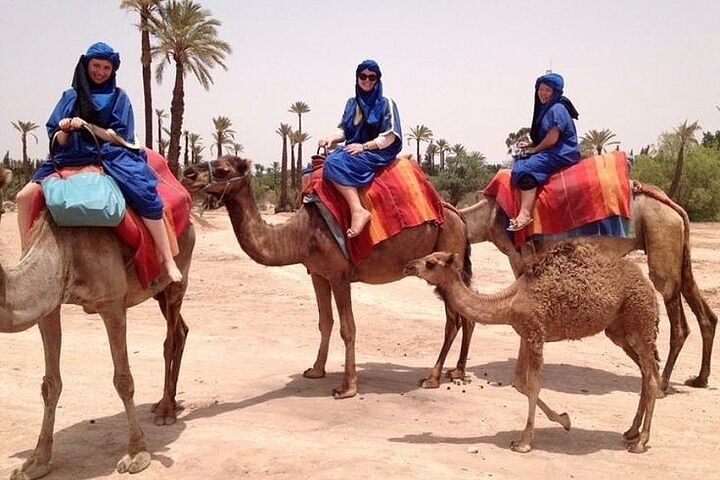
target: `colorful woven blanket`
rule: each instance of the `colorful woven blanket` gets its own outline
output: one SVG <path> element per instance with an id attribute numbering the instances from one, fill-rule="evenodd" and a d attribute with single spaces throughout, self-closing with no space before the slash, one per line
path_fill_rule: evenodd
<path id="1" fill-rule="evenodd" d="M 557 172 L 539 189 L 533 211 L 533 223 L 527 228 L 514 234 L 514 244 L 518 248 L 528 240 L 559 239 L 580 236 L 597 235 L 631 237 L 629 226 L 631 193 L 628 175 L 628 163 L 624 152 L 615 151 L 607 154 L 585 158 L 575 165 Z M 520 191 L 510 186 L 510 170 L 504 169 L 499 171 L 484 190 L 484 195 L 495 197 L 497 203 L 510 219 L 518 215 L 520 203 Z"/>
<path id="2" fill-rule="evenodd" d="M 353 264 L 357 265 L 370 253 L 375 245 L 399 233 L 405 228 L 415 227 L 427 222 L 434 222 L 441 225 L 444 221 L 444 212 L 441 199 L 416 163 L 406 157 L 399 157 L 396 161 L 379 171 L 372 183 L 367 187 L 359 189 L 360 198 L 364 207 L 371 212 L 372 216 L 368 226 L 356 237 L 346 240 L 344 233 L 350 225 L 350 213 L 345 201 L 331 182 L 324 180 L 322 166 L 313 171 L 303 194 L 304 202 L 317 202 L 320 209 L 341 248 Z"/>
<path id="3" fill-rule="evenodd" d="M 177 236 L 181 236 L 190 224 L 190 212 L 192 204 L 190 195 L 169 170 L 166 160 L 159 154 L 150 150 L 146 150 L 148 162 L 158 179 L 157 189 L 164 203 L 164 220 L 170 241 L 171 249 L 174 255 L 178 253 Z M 120 239 L 134 250 L 134 261 L 139 281 L 143 288 L 147 288 L 160 274 L 160 260 L 155 248 L 151 235 L 138 215 L 127 206 L 125 215 L 121 223 L 113 229 Z M 44 198 L 40 190 L 33 200 L 31 210 L 31 217 L 33 221 L 39 217 L 45 207 Z"/>

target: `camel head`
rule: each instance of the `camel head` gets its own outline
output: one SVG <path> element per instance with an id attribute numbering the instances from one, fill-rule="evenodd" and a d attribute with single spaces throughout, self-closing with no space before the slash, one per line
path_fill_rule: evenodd
<path id="1" fill-rule="evenodd" d="M 423 257 L 412 261 L 407 264 L 404 270 L 404 274 L 417 276 L 424 279 L 430 284 L 438 286 L 447 285 L 452 281 L 461 278 L 463 265 L 462 260 L 458 254 L 445 252 L 435 252 Z"/>
<path id="2" fill-rule="evenodd" d="M 215 160 L 191 165 L 185 169 L 180 183 L 191 193 L 203 190 L 209 194 L 222 195 L 236 191 L 249 182 L 252 166 L 252 161 L 229 155 L 225 155 Z"/>

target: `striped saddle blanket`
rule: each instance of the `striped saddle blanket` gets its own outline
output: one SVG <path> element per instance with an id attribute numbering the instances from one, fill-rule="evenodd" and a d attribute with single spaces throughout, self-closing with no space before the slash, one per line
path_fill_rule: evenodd
<path id="1" fill-rule="evenodd" d="M 427 222 L 444 223 L 444 214 L 442 200 L 417 164 L 409 158 L 402 156 L 378 172 L 370 186 L 358 190 L 362 205 L 373 214 L 367 227 L 356 237 L 349 239 L 345 238 L 345 232 L 350 226 L 350 212 L 344 199 L 331 182 L 324 180 L 322 166 L 318 166 L 313 171 L 307 185 L 303 191 L 303 202 L 316 204 L 345 255 L 355 265 L 361 262 L 372 250 L 375 245 L 399 233 L 404 229 L 421 225 Z"/>
<path id="2" fill-rule="evenodd" d="M 515 246 L 519 248 L 528 240 L 556 240 L 584 236 L 600 236 L 633 237 L 630 229 L 631 193 L 628 162 L 624 151 L 616 151 L 586 158 L 571 167 L 558 171 L 549 178 L 548 182 L 539 189 L 533 211 L 533 224 L 521 231 L 508 233 L 512 235 Z M 504 169 L 499 171 L 483 191 L 484 195 L 495 197 L 496 201 L 508 219 L 518 215 L 520 203 L 520 192 L 510 185 L 510 170 Z"/>

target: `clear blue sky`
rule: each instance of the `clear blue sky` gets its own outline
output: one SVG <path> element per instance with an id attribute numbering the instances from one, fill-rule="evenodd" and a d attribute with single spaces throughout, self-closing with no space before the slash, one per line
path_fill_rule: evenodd
<path id="1" fill-rule="evenodd" d="M 186 82 L 185 128 L 202 135 L 209 146 L 214 116 L 229 116 L 247 155 L 263 165 L 279 160 L 281 143 L 275 131 L 282 121 L 296 126 L 296 116 L 286 111 L 298 99 L 309 104 L 311 111 L 303 117 L 303 129 L 312 136 L 304 151 L 314 151 L 317 140 L 337 125 L 345 99 L 353 94 L 354 68 L 364 58 L 375 58 L 382 68 L 385 93 L 394 98 L 399 106 L 404 134 L 417 124 L 427 124 L 437 136 L 484 153 L 492 161 L 504 160 L 506 134 L 530 123 L 534 79 L 550 67 L 566 78 L 566 92 L 581 113 L 577 131 L 610 128 L 626 151 L 655 143 L 660 132 L 670 131 L 686 119 L 699 122 L 706 132 L 720 129 L 720 12 L 719 1 L 598 1 L 364 0 L 201 0 L 201 4 L 223 23 L 218 35 L 232 45 L 233 52 L 227 59 L 228 71 L 214 70 L 215 83 L 207 93 L 189 76 Z M 93 41 L 104 40 L 122 53 L 118 82 L 135 103 L 137 137 L 143 138 L 141 69 L 136 15 L 119 9 L 119 0 L 0 0 L 0 63 L 0 156 L 8 149 L 14 158 L 20 157 L 20 140 L 10 121 L 32 121 L 43 125 L 63 89 L 68 88 L 77 59 Z M 163 84 L 155 87 L 154 106 L 169 111 L 172 71 L 167 69 Z M 43 129 L 37 146 L 32 139 L 28 150 L 32 157 L 44 157 L 48 142 Z"/>

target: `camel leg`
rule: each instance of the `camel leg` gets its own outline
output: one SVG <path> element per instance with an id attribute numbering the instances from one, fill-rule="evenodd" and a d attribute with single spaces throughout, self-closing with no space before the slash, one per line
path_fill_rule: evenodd
<path id="1" fill-rule="evenodd" d="M 646 445 L 649 439 L 655 401 L 658 396 L 660 381 L 659 368 L 655 360 L 653 345 L 640 342 L 631 337 L 627 342 L 639 358 L 639 362 L 642 378 L 642 387 L 637 411 L 630 428 L 623 434 L 624 438 L 632 443 L 627 449 L 632 453 L 642 453 L 646 451 Z M 639 430 L 642 421 L 642 431 Z"/>
<path id="2" fill-rule="evenodd" d="M 187 337 L 189 330 L 180 313 L 185 287 L 178 289 L 173 286 L 181 284 L 171 283 L 165 290 L 156 296 L 161 310 L 166 320 L 167 330 L 163 348 L 165 365 L 163 398 L 151 408 L 155 415 L 154 420 L 155 425 L 173 425 L 177 420 L 177 413 L 178 409 L 175 397 L 181 362 Z"/>
<path id="3" fill-rule="evenodd" d="M 352 311 L 351 294 L 351 288 L 350 283 L 343 279 L 334 281 L 330 284 L 335 299 L 340 321 L 340 328 L 341 336 L 345 344 L 345 372 L 342 386 L 333 390 L 333 398 L 340 399 L 352 397 L 357 394 L 357 377 L 355 355 L 355 344 L 356 328 Z"/>
<path id="4" fill-rule="evenodd" d="M 542 364 L 542 342 L 532 338 L 523 338 L 521 342 L 526 342 L 526 354 L 524 357 L 525 374 L 527 382 L 528 414 L 526 425 L 520 440 L 511 442 L 511 450 L 520 453 L 526 453 L 532 450 L 532 445 L 536 407 L 540 389 L 539 380 L 539 371 Z"/>
<path id="5" fill-rule="evenodd" d="M 458 321 L 462 326 L 462 337 L 461 348 L 457 363 L 456 368 L 447 372 L 447 374 L 452 380 L 460 379 L 464 379 L 465 375 L 465 369 L 467 362 L 470 344 L 474 329 L 475 323 L 463 317 L 458 316 Z"/>
<path id="6" fill-rule="evenodd" d="M 129 440 L 128 453 L 117 463 L 117 472 L 122 473 L 136 473 L 143 470 L 149 465 L 151 460 L 142 428 L 141 428 L 133 398 L 134 394 L 134 382 L 130 370 L 127 352 L 126 331 L 126 313 L 124 308 L 117 305 L 114 309 L 100 313 L 106 326 L 114 368 L 114 385 L 124 405 L 128 419 L 129 427 Z"/>
<path id="7" fill-rule="evenodd" d="M 321 335 L 321 340 L 316 359 L 314 365 L 303 372 L 303 376 L 307 378 L 323 378 L 326 373 L 325 369 L 328 355 L 330 338 L 334 321 L 331 303 L 332 295 L 329 281 L 319 275 L 313 274 L 311 277 L 313 286 L 315 291 L 319 320 L 319 328 Z"/>
<path id="8" fill-rule="evenodd" d="M 20 469 L 16 469 L 11 476 L 11 480 L 26 480 L 40 478 L 49 472 L 51 459 L 56 408 L 62 389 L 62 384 L 59 364 L 60 360 L 61 342 L 60 307 L 38 322 L 43 343 L 45 362 L 45 372 L 42 385 L 42 393 L 44 404 L 44 412 L 41 430 L 35 450 L 31 456 Z"/>
<path id="9" fill-rule="evenodd" d="M 703 347 L 701 367 L 697 377 L 686 380 L 685 384 L 692 387 L 703 388 L 708 386 L 708 380 L 710 373 L 711 359 L 715 332 L 717 325 L 717 317 L 701 295 L 693 278 L 690 286 L 683 286 L 683 295 L 697 319 L 701 331 Z"/>
<path id="10" fill-rule="evenodd" d="M 662 375 L 662 390 L 667 392 L 671 375 L 679 354 L 689 333 L 689 329 L 683 308 L 680 294 L 678 293 L 671 298 L 665 301 L 667 312 L 671 326 L 670 339 L 670 347 L 668 355 Z"/>
<path id="11" fill-rule="evenodd" d="M 527 370 L 526 365 L 527 363 L 526 350 L 524 346 L 524 342 L 521 341 L 517 360 L 513 378 L 511 383 L 516 390 L 525 396 L 529 396 L 529 392 L 527 384 Z M 566 413 L 559 414 L 546 404 L 538 395 L 537 404 L 549 420 L 553 421 L 561 425 L 568 432 L 571 428 L 571 421 L 569 415 Z"/>
<path id="12" fill-rule="evenodd" d="M 440 384 L 440 380 L 442 369 L 448 353 L 457 334 L 458 330 L 458 321 L 460 317 L 452 311 L 452 310 L 446 303 L 445 308 L 446 320 L 443 343 L 436 363 L 431 370 L 426 378 L 420 380 L 419 385 L 423 388 L 438 388 Z"/>

